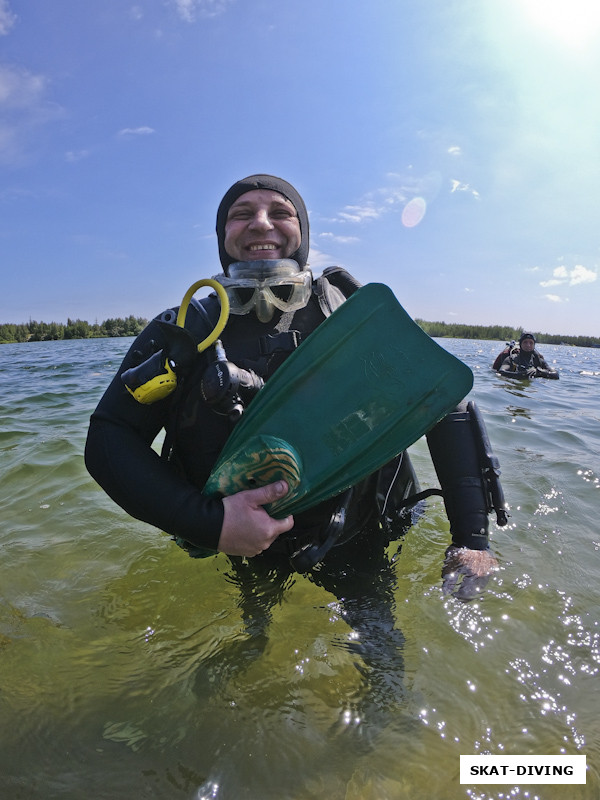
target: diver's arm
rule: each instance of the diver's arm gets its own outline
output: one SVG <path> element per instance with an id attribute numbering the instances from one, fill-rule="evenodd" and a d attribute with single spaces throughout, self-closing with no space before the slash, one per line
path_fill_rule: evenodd
<path id="1" fill-rule="evenodd" d="M 536 372 L 536 376 L 547 378 L 551 376 L 556 376 L 557 374 L 556 370 L 550 367 L 545 359 L 539 352 L 535 351 L 535 356 L 537 357 Z"/>
<path id="2" fill-rule="evenodd" d="M 159 456 L 135 429 L 109 418 L 100 408 L 92 417 L 85 449 L 85 461 L 89 472 L 112 499 L 131 516 L 153 525 L 169 534 L 180 537 L 198 546 L 217 550 L 223 518 L 223 505 L 221 500 L 207 498 L 197 489 L 180 478 Z"/>
<path id="3" fill-rule="evenodd" d="M 138 361 L 162 346 L 160 330 L 151 323 L 137 339 L 91 417 L 85 451 L 85 461 L 89 472 L 112 499 L 130 515 L 199 547 L 234 555 L 251 557 L 265 550 L 280 533 L 291 529 L 294 520 L 291 516 L 279 521 L 270 517 L 262 506 L 284 495 L 287 490 L 285 483 L 273 484 L 253 490 L 243 491 L 224 499 L 207 497 L 182 477 L 152 449 L 152 443 L 168 420 L 171 398 L 167 397 L 152 404 L 139 404 L 126 389 L 120 375 Z"/>
<path id="4" fill-rule="evenodd" d="M 457 409 L 446 417 L 428 433 L 427 438 L 429 448 L 442 490 L 446 511 L 450 524 L 452 543 L 447 549 L 442 574 L 444 580 L 443 589 L 463 599 L 471 599 L 481 591 L 491 573 L 498 568 L 497 560 L 489 548 L 489 508 L 479 460 L 479 450 L 474 428 L 470 421 L 470 413 L 465 404 L 461 404 Z"/>
<path id="5" fill-rule="evenodd" d="M 453 545 L 478 550 L 485 550 L 488 546 L 488 534 L 489 526 L 487 497 L 481 474 L 478 449 L 466 404 L 462 404 L 443 419 L 427 433 L 427 441 L 432 459 L 442 490 L 445 508 L 450 524 Z"/>
<path id="6" fill-rule="evenodd" d="M 162 346 L 159 327 L 151 323 L 135 342 L 91 417 L 85 452 L 85 460 L 88 471 L 114 501 L 132 516 L 199 546 L 217 550 L 224 514 L 222 500 L 206 498 L 198 489 L 185 481 L 152 449 L 152 442 L 165 424 L 168 416 L 170 397 L 149 405 L 139 404 L 126 389 L 120 377 L 124 371 Z"/>
<path id="7" fill-rule="evenodd" d="M 223 499 L 206 497 L 197 489 L 180 478 L 131 427 L 124 427 L 102 418 L 102 412 L 98 411 L 92 418 L 86 446 L 86 464 L 90 473 L 113 500 L 132 516 L 155 526 L 196 546 L 233 555 L 252 557 L 267 549 L 277 536 L 293 527 L 293 516 L 278 520 L 270 517 L 262 506 L 285 494 L 287 487 L 282 482 L 251 490 L 243 491 Z"/>
<path id="8" fill-rule="evenodd" d="M 549 368 L 541 368 L 537 367 L 536 370 L 536 377 L 549 378 L 557 378 L 558 374 L 556 370 Z"/>

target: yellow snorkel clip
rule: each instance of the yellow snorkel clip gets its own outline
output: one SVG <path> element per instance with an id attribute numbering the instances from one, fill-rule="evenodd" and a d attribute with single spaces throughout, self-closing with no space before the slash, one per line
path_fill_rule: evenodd
<path id="1" fill-rule="evenodd" d="M 160 350 L 140 365 L 132 368 L 123 373 L 122 379 L 129 393 L 141 404 L 148 405 L 163 399 L 172 393 L 177 387 L 177 362 Z M 184 329 L 187 313 L 191 299 L 197 290 L 205 286 L 213 288 L 216 292 L 220 302 L 220 313 L 218 321 L 210 334 L 196 346 L 197 352 L 201 353 L 217 340 L 226 325 L 229 315 L 229 299 L 223 286 L 217 281 L 213 279 L 201 279 L 190 286 L 183 298 L 176 319 L 176 324 L 179 328 Z"/>

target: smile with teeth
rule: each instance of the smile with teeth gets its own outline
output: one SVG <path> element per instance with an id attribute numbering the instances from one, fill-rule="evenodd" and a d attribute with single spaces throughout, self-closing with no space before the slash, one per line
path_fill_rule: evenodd
<path id="1" fill-rule="evenodd" d="M 260 244 L 250 245 L 249 248 L 250 251 L 269 250 L 274 250 L 278 249 L 278 246 L 274 244 L 270 244 L 264 243 L 266 244 Z"/>

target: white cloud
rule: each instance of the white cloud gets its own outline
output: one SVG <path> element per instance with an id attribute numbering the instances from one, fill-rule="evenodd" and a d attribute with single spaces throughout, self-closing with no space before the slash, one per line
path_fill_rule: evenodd
<path id="1" fill-rule="evenodd" d="M 176 10 L 181 19 L 186 22 L 191 23 L 195 21 L 197 17 L 214 17 L 224 13 L 227 9 L 236 0 L 172 0 Z"/>
<path id="2" fill-rule="evenodd" d="M 8 0 L 0 0 L 0 35 L 7 35 L 12 27 L 15 23 L 17 18 L 15 14 L 13 14 L 10 8 Z"/>
<path id="3" fill-rule="evenodd" d="M 462 149 L 458 146 L 450 146 L 447 151 L 450 155 L 454 156 L 458 156 L 462 155 Z"/>
<path id="4" fill-rule="evenodd" d="M 563 265 L 553 269 L 553 278 L 540 282 L 540 286 L 544 288 L 554 286 L 567 284 L 571 286 L 592 283 L 598 279 L 598 273 L 594 270 L 587 268 L 582 265 L 577 265 L 570 270 Z"/>
<path id="5" fill-rule="evenodd" d="M 122 137 L 141 136 L 150 135 L 156 132 L 153 128 L 146 126 L 142 126 L 137 128 L 125 128 L 119 131 L 118 135 Z"/>
<path id="6" fill-rule="evenodd" d="M 378 218 L 383 212 L 382 208 L 377 208 L 373 205 L 347 205 L 339 214 L 339 221 L 348 222 L 361 223 L 367 220 L 372 220 Z"/>
<path id="7" fill-rule="evenodd" d="M 360 201 L 355 204 L 345 206 L 331 222 L 359 224 L 375 220 L 392 212 L 404 212 L 408 205 L 410 212 L 415 210 L 411 204 L 416 204 L 419 211 L 413 224 L 420 222 L 423 217 L 425 209 L 438 194 L 442 186 L 443 180 L 441 173 L 435 170 L 417 175 L 412 173 L 412 167 L 408 167 L 405 173 L 395 173 L 391 172 L 386 175 L 387 184 L 366 193 Z"/>
<path id="8" fill-rule="evenodd" d="M 308 263 L 314 273 L 321 269 L 322 269 L 335 263 L 340 263 L 336 259 L 311 246 L 308 259 Z"/>
<path id="9" fill-rule="evenodd" d="M 546 295 L 542 296 L 550 302 L 555 303 L 561 303 L 565 301 L 560 297 L 560 296 L 552 294 L 544 294 Z"/>
<path id="10" fill-rule="evenodd" d="M 324 232 L 319 234 L 320 237 L 329 239 L 337 244 L 352 244 L 360 241 L 360 237 L 350 236 L 340 236 L 335 234 L 331 232 Z"/>
<path id="11" fill-rule="evenodd" d="M 174 0 L 174 4 L 177 11 L 179 15 L 184 21 L 188 22 L 192 22 L 195 17 L 194 12 L 195 4 L 196 6 L 195 0 Z"/>
<path id="12" fill-rule="evenodd" d="M 62 108 L 46 100 L 47 81 L 44 76 L 31 73 L 18 67 L 7 65 L 0 65 L 0 111 L 2 118 L 0 125 L 0 161 L 5 163 L 18 161 L 23 158 L 29 139 L 29 135 L 36 127 L 59 117 L 62 113 Z"/>
<path id="13" fill-rule="evenodd" d="M 65 160 L 70 163 L 75 163 L 82 160 L 86 158 L 90 155 L 90 151 L 85 149 L 74 151 L 67 151 L 65 154 Z"/>
<path id="14" fill-rule="evenodd" d="M 335 222 L 361 224 L 367 221 L 375 220 L 397 208 L 403 209 L 407 201 L 419 194 L 424 194 L 424 191 L 419 191 L 422 187 L 422 182 L 411 176 L 406 176 L 390 172 L 387 177 L 391 183 L 367 193 L 359 203 L 345 206 L 333 221 Z"/>
<path id="15" fill-rule="evenodd" d="M 564 280 L 554 279 L 550 279 L 546 281 L 541 281 L 540 284 L 543 288 L 547 288 L 564 284 L 565 282 Z"/>
<path id="16" fill-rule="evenodd" d="M 436 170 L 421 174 L 414 174 L 411 166 L 405 174 L 390 173 L 386 176 L 392 181 L 391 185 L 378 189 L 376 194 L 383 196 L 386 203 L 405 205 L 410 200 L 415 197 L 422 197 L 429 203 L 438 195 L 443 182 L 442 174 Z"/>
<path id="17" fill-rule="evenodd" d="M 460 192 L 466 192 L 470 194 L 476 198 L 476 199 L 480 199 L 480 195 L 478 191 L 474 189 L 467 183 L 463 183 L 455 179 L 451 179 L 451 193 Z"/>
<path id="18" fill-rule="evenodd" d="M 582 283 L 591 283 L 596 281 L 598 277 L 598 273 L 581 265 L 576 265 L 570 273 L 570 285 L 576 285 Z"/>
<path id="19" fill-rule="evenodd" d="M 30 108 L 40 103 L 42 95 L 46 86 L 46 81 L 42 76 L 33 74 L 19 68 L 10 66 L 0 66 L 0 107 L 9 110 Z"/>

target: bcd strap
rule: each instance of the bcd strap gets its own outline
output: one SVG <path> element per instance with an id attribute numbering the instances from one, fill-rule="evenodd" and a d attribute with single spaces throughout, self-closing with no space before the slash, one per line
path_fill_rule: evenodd
<path id="1" fill-rule="evenodd" d="M 323 272 L 323 277 L 332 285 L 339 289 L 346 298 L 351 296 L 362 285 L 347 270 L 342 267 L 336 266 L 326 268 Z"/>
<path id="2" fill-rule="evenodd" d="M 272 334 L 262 337 L 258 340 L 258 352 L 261 356 L 270 355 L 278 351 L 291 352 L 297 348 L 301 341 L 301 332 L 294 330 L 287 330 L 276 334 Z"/>

